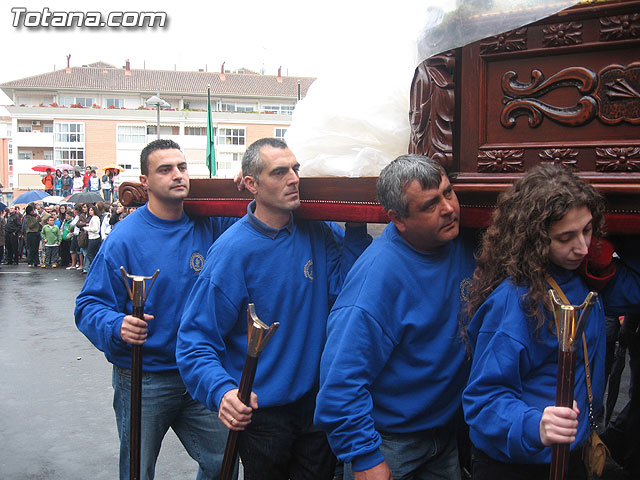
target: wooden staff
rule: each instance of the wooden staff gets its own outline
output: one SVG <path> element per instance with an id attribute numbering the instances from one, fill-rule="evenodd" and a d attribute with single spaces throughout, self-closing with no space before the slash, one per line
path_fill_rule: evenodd
<path id="1" fill-rule="evenodd" d="M 259 356 L 279 326 L 279 322 L 275 322 L 269 327 L 259 319 L 255 313 L 254 304 L 250 303 L 247 310 L 248 320 L 248 348 L 245 362 L 238 391 L 238 397 L 245 405 L 249 405 L 253 382 L 255 378 Z M 231 480 L 236 462 L 238 451 L 238 442 L 241 431 L 230 430 L 228 436 L 222 466 L 220 480 Z"/>
<path id="2" fill-rule="evenodd" d="M 142 345 L 132 345 L 131 350 L 131 386 L 130 421 L 130 480 L 140 480 L 141 420 L 142 380 Z M 120 270 L 130 298 L 132 302 L 132 316 L 144 320 L 144 305 L 149 292 L 159 273 L 159 269 L 150 277 L 139 276 L 127 274 L 123 266 L 121 266 Z M 146 288 L 146 280 L 151 280 L 151 284 Z M 131 288 L 127 279 L 132 279 L 132 286 Z"/>
<path id="3" fill-rule="evenodd" d="M 549 291 L 553 307 L 558 339 L 558 371 L 556 389 L 556 406 L 573 408 L 575 381 L 576 355 L 576 344 L 582 335 L 588 316 L 597 296 L 596 292 L 589 292 L 584 302 L 579 306 L 571 305 L 555 282 L 550 282 L 555 288 Z M 552 445 L 552 458 L 550 466 L 550 480 L 563 480 L 568 471 L 570 452 L 570 444 L 565 443 Z M 576 321 L 576 312 L 580 312 L 579 317 Z"/>

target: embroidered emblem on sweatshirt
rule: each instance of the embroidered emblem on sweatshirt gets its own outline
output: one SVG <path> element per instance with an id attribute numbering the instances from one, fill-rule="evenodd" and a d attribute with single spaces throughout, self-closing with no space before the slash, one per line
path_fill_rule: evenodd
<path id="1" fill-rule="evenodd" d="M 204 263 L 204 259 L 203 255 L 198 252 L 194 252 L 191 257 L 190 260 L 190 268 L 194 270 L 196 273 L 200 273 L 203 267 Z"/>
<path id="2" fill-rule="evenodd" d="M 313 281 L 313 264 L 312 260 L 308 260 L 305 265 L 304 268 L 304 276 L 309 279 Z"/>

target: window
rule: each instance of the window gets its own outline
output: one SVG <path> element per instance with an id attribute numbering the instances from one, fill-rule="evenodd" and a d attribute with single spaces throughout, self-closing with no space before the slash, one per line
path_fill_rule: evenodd
<path id="1" fill-rule="evenodd" d="M 8 153 L 10 156 L 13 152 L 12 145 L 12 141 L 9 141 L 8 144 Z"/>
<path id="2" fill-rule="evenodd" d="M 94 104 L 94 99 L 89 97 L 76 97 L 75 105 L 76 104 L 78 104 L 83 107 L 90 107 Z"/>
<path id="3" fill-rule="evenodd" d="M 118 138 L 117 136 L 118 143 L 131 143 L 142 144 L 146 143 L 146 135 L 145 130 L 146 130 L 144 125 L 118 125 Z"/>
<path id="4" fill-rule="evenodd" d="M 179 127 L 166 126 L 162 125 L 160 127 L 160 136 L 166 136 L 177 135 L 177 131 Z M 147 125 L 146 130 L 147 128 L 147 135 L 157 135 L 157 125 Z M 174 127 L 177 130 L 174 133 Z"/>
<path id="5" fill-rule="evenodd" d="M 31 151 L 19 151 L 18 154 L 18 159 L 21 160 L 33 160 L 33 156 Z"/>
<path id="6" fill-rule="evenodd" d="M 28 132 L 32 132 L 32 126 L 30 125 L 18 125 L 18 132 L 22 132 L 23 133 Z"/>
<path id="7" fill-rule="evenodd" d="M 218 128 L 218 145 L 245 145 L 245 128 Z"/>
<path id="8" fill-rule="evenodd" d="M 255 106 L 252 104 L 247 104 L 225 103 L 221 103 L 221 111 L 239 112 L 243 112 L 248 113 L 255 112 Z"/>
<path id="9" fill-rule="evenodd" d="M 54 140 L 57 143 L 84 143 L 84 123 L 55 123 L 54 126 L 55 135 Z"/>
<path id="10" fill-rule="evenodd" d="M 206 136 L 207 132 L 206 131 L 206 127 L 185 127 L 185 135 Z"/>
<path id="11" fill-rule="evenodd" d="M 59 99 L 59 103 L 58 101 L 59 106 L 70 107 L 71 104 L 75 103 L 75 99 L 74 97 L 60 96 Z"/>
<path id="12" fill-rule="evenodd" d="M 84 148 L 70 147 L 56 147 L 54 152 L 55 164 L 68 163 L 73 166 L 84 167 L 85 163 L 84 158 Z"/>
<path id="13" fill-rule="evenodd" d="M 118 166 L 122 168 L 124 170 L 131 170 L 133 168 L 132 164 L 118 164 Z"/>
<path id="14" fill-rule="evenodd" d="M 240 164 L 242 159 L 243 153 L 230 153 L 226 152 L 218 154 L 216 161 L 216 167 L 217 171 L 227 170 L 231 170 L 235 173 L 240 170 L 241 166 Z"/>
<path id="15" fill-rule="evenodd" d="M 8 161 L 8 166 L 11 167 L 13 166 L 13 159 L 9 158 Z"/>
<path id="16" fill-rule="evenodd" d="M 43 125 L 43 132 L 46 133 L 53 133 L 53 124 L 47 124 Z"/>
<path id="17" fill-rule="evenodd" d="M 72 105 L 76 105 L 78 104 L 83 107 L 90 107 L 94 104 L 94 99 L 90 97 L 82 97 L 64 96 L 60 96 L 58 102 L 60 106 L 69 107 Z"/>
<path id="18" fill-rule="evenodd" d="M 107 98 L 106 101 L 106 108 L 113 109 L 117 109 L 125 107 L 124 102 L 125 104 L 124 99 L 115 98 L 111 98 L 111 99 Z"/>
<path id="19" fill-rule="evenodd" d="M 45 161 L 49 161 L 53 160 L 53 151 L 51 150 L 45 150 L 44 153 L 44 159 Z"/>
<path id="20" fill-rule="evenodd" d="M 262 112 L 264 113 L 275 114 L 292 115 L 293 111 L 295 107 L 294 105 L 262 105 Z"/>
<path id="21" fill-rule="evenodd" d="M 275 128 L 274 131 L 274 137 L 278 139 L 283 140 L 287 130 L 287 128 Z"/>

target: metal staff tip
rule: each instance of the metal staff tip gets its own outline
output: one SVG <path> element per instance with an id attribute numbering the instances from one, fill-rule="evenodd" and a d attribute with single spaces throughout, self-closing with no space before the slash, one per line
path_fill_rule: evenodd
<path id="1" fill-rule="evenodd" d="M 151 276 L 149 277 L 127 274 L 123 266 L 120 266 L 120 271 L 129 296 L 134 306 L 142 307 L 143 306 L 150 291 L 159 273 L 159 269 Z M 146 288 L 146 281 L 151 279 L 151 284 Z M 128 279 L 132 281 L 133 288 L 130 287 Z"/>
<path id="2" fill-rule="evenodd" d="M 247 311 L 248 323 L 248 346 L 247 355 L 253 357 L 258 357 L 263 350 L 264 349 L 279 326 L 279 322 L 275 322 L 270 326 L 268 326 L 259 319 L 255 312 L 255 308 L 253 303 L 249 303 Z"/>
<path id="3" fill-rule="evenodd" d="M 583 303 L 579 305 L 564 304 L 553 289 L 549 289 L 549 294 L 553 306 L 558 340 L 561 351 L 574 351 L 576 342 L 582 334 L 586 325 L 587 320 L 598 296 L 596 292 L 589 292 Z"/>

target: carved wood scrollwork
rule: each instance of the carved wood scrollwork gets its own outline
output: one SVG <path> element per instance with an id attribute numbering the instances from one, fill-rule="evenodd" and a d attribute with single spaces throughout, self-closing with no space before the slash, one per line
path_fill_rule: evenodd
<path id="1" fill-rule="evenodd" d="M 478 172 L 503 173 L 524 172 L 524 165 L 523 161 L 524 149 L 515 149 L 513 150 L 490 150 L 480 151 L 478 155 Z"/>
<path id="2" fill-rule="evenodd" d="M 640 14 L 638 13 L 607 17 L 600 19 L 600 41 L 611 41 L 636 38 L 640 38 Z"/>
<path id="3" fill-rule="evenodd" d="M 133 207 L 142 205 L 147 202 L 148 198 L 146 189 L 140 183 L 123 182 L 119 188 L 119 199 L 122 204 L 127 207 Z"/>
<path id="4" fill-rule="evenodd" d="M 608 147 L 604 148 L 596 148 L 596 171 L 601 172 L 640 172 L 640 147 Z"/>
<path id="5" fill-rule="evenodd" d="M 495 53 L 527 50 L 527 27 L 522 27 L 495 36 L 489 37 L 480 43 L 480 54 L 483 55 Z"/>
<path id="6" fill-rule="evenodd" d="M 541 163 L 550 164 L 562 165 L 576 172 L 577 168 L 577 158 L 579 153 L 577 150 L 568 148 L 562 149 L 552 148 L 550 149 L 546 149 L 539 153 L 539 156 Z"/>
<path id="7" fill-rule="evenodd" d="M 583 42 L 582 37 L 582 24 L 575 22 L 570 22 L 566 23 L 561 23 L 545 26 L 543 29 L 543 47 L 554 47 L 580 44 Z"/>
<path id="8" fill-rule="evenodd" d="M 584 125 L 596 118 L 607 124 L 615 124 L 625 121 L 632 124 L 640 124 L 640 63 L 635 62 L 626 66 L 610 65 L 596 73 L 584 67 L 574 67 L 566 68 L 546 79 L 541 71 L 536 69 L 531 72 L 531 81 L 527 83 L 518 82 L 518 73 L 510 70 L 504 74 L 501 81 L 504 107 L 499 118 L 504 128 L 514 128 L 518 116 L 527 116 L 530 128 L 538 127 L 546 116 L 560 125 L 575 127 Z M 548 104 L 540 99 L 549 91 L 566 87 L 575 88 L 583 95 L 574 106 L 560 107 Z"/>
<path id="9" fill-rule="evenodd" d="M 583 94 L 591 92 L 596 84 L 597 78 L 595 73 L 585 67 L 570 67 L 562 70 L 546 79 L 541 71 L 536 69 L 531 72 L 531 82 L 525 84 L 517 80 L 518 74 L 513 71 L 509 71 L 504 74 L 501 82 L 503 93 L 507 96 L 502 100 L 505 105 L 501 114 L 501 124 L 506 128 L 514 128 L 517 117 L 524 115 L 529 117 L 528 123 L 531 128 L 539 126 L 545 116 L 563 125 L 574 126 L 582 125 L 592 120 L 596 116 L 597 105 L 596 100 L 589 96 L 583 96 L 574 107 L 558 107 L 549 105 L 538 99 L 549 91 L 559 87 L 574 87 Z"/>
<path id="10" fill-rule="evenodd" d="M 453 128 L 455 105 L 454 78 L 455 59 L 451 51 L 425 60 L 416 70 L 411 88 L 410 117 L 411 131 L 409 149 L 409 153 L 415 153 L 429 156 L 442 164 L 445 169 L 451 169 L 453 160 Z"/>

